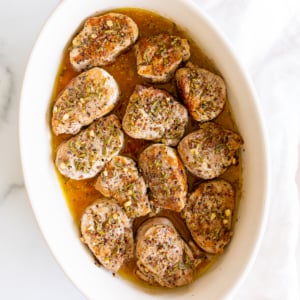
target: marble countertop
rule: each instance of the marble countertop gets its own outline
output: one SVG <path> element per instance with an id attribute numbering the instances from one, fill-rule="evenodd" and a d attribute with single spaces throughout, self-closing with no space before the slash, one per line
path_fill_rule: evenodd
<path id="1" fill-rule="evenodd" d="M 293 300 L 299 297 L 299 280 L 300 262 L 295 253 L 300 253 L 299 238 L 299 198 L 300 176 L 299 166 L 300 134 L 300 83 L 300 23 L 299 19 L 300 5 L 299 0 L 248 0 L 195 0 L 211 17 L 223 31 L 230 41 L 251 75 L 260 98 L 270 137 L 273 174 L 272 198 L 269 218 L 264 240 L 256 261 L 248 277 L 237 294 L 235 299 L 288 299 Z M 56 0 L 41 1 L 37 0 L 17 1 L 19 0 L 0 1 L 0 137 L 2 141 L 0 151 L 0 274 L 0 299 L 73 299 L 85 299 L 73 285 L 60 268 L 49 251 L 36 222 L 23 183 L 18 144 L 18 114 L 19 96 L 26 63 L 35 40 L 47 18 L 60 1 Z"/>

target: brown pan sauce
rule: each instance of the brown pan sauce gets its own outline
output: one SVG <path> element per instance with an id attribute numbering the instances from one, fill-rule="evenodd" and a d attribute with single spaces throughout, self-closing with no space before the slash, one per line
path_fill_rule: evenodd
<path id="1" fill-rule="evenodd" d="M 201 50 L 193 41 L 186 32 L 177 27 L 175 23 L 155 13 L 139 9 L 125 8 L 127 9 L 118 9 L 113 11 L 125 14 L 132 18 L 138 26 L 139 30 L 139 37 L 152 35 L 160 33 L 166 33 L 189 39 L 191 55 L 190 61 L 195 64 L 212 72 L 220 74 L 213 63 Z M 113 76 L 118 83 L 121 93 L 117 106 L 113 111 L 121 120 L 123 116 L 130 96 L 133 91 L 136 84 L 150 85 L 146 80 L 138 76 L 136 70 L 136 61 L 133 49 L 132 48 L 125 53 L 120 55 L 112 65 L 102 67 Z M 77 181 L 65 177 L 57 172 L 60 183 L 76 225 L 79 227 L 81 215 L 86 208 L 102 195 L 94 187 L 97 177 L 90 179 Z M 65 50 L 61 64 L 58 72 L 51 102 L 51 108 L 60 92 L 65 88 L 69 81 L 79 73 L 73 70 L 70 64 L 69 57 L 69 44 Z M 241 158 L 236 166 L 231 166 L 226 173 L 219 177 L 227 180 L 234 186 L 236 193 L 236 210 L 240 199 L 242 179 L 242 171 Z M 120 154 L 131 157 L 136 160 L 140 152 L 152 143 L 144 140 L 136 140 L 125 135 L 125 146 Z M 166 216 L 172 221 L 179 232 L 186 241 L 192 240 L 189 232 L 179 214 L 171 211 L 164 210 L 159 213 L 160 216 Z M 235 123 L 233 119 L 229 104 L 227 99 L 224 110 L 214 121 L 222 125 L 228 129 L 237 130 Z M 133 260 L 123 266 L 119 273 L 120 275 L 134 282 L 141 282 L 135 275 L 135 261 Z M 203 274 L 211 265 L 216 260 L 217 256 L 207 256 L 207 258 L 198 268 L 195 272 L 195 279 Z M 57 147 L 65 140 L 70 138 L 70 135 L 65 135 L 55 136 L 52 132 L 52 145 L 53 161 L 55 160 Z M 163 84 L 155 84 L 156 87 L 164 89 L 171 93 L 180 101 L 175 87 L 175 83 L 172 79 L 169 83 Z M 202 180 L 187 172 L 188 176 L 189 192 L 193 191 Z M 199 126 L 197 122 L 189 118 L 188 124 L 185 134 L 196 130 Z M 135 234 L 138 227 L 147 217 L 142 217 L 134 220 L 133 230 Z"/>

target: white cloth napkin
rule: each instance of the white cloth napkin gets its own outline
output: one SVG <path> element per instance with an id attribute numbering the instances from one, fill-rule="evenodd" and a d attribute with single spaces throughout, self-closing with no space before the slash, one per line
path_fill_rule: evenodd
<path id="1" fill-rule="evenodd" d="M 259 95 L 259 102 L 262 107 L 269 138 L 272 177 L 270 207 L 267 227 L 260 250 L 253 268 L 238 292 L 235 299 L 283 299 L 290 300 L 299 299 L 299 253 L 297 258 L 296 254 L 299 250 L 299 197 L 295 180 L 298 163 L 300 134 L 300 0 L 193 0 L 207 12 L 223 31 L 230 41 L 236 53 L 249 71 Z"/>

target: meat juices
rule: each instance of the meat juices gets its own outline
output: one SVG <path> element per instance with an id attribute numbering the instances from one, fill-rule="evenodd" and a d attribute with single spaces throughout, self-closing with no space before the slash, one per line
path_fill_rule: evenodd
<path id="1" fill-rule="evenodd" d="M 82 216 L 81 223 L 82 240 L 89 248 L 101 264 L 107 269 L 114 272 L 117 272 L 125 261 L 129 259 L 133 256 L 133 248 L 134 250 L 132 227 L 130 221 L 125 213 L 113 199 L 99 199 L 86 209 Z"/>
<path id="2" fill-rule="evenodd" d="M 83 27 L 73 40 L 67 58 L 63 62 L 64 74 L 60 75 L 56 90 L 63 90 L 57 97 L 52 116 L 53 141 L 56 167 L 62 175 L 74 180 L 61 179 L 75 219 L 80 220 L 81 239 L 87 246 L 101 265 L 114 273 L 120 270 L 131 277 L 137 276 L 148 284 L 171 288 L 188 285 L 206 269 L 217 254 L 221 254 L 231 240 L 235 209 L 235 192 L 230 183 L 222 179 L 210 180 L 223 174 L 229 166 L 238 163 L 238 150 L 243 143 L 241 136 L 211 121 L 222 112 L 226 101 L 226 88 L 223 78 L 209 71 L 215 68 L 192 42 L 193 52 L 191 57 L 188 36 L 166 19 L 159 25 L 151 13 L 151 26 L 142 17 L 146 12 L 129 8 L 131 17 L 113 12 L 87 19 Z M 202 179 L 200 184 L 188 194 L 187 170 Z M 227 177 L 232 183 L 241 180 L 241 171 L 236 168 Z M 216 122 L 234 124 L 227 109 Z M 127 98 L 131 94 L 124 116 L 123 103 L 118 103 L 118 98 Z M 65 82 L 77 72 L 83 72 L 72 79 L 65 88 Z M 195 126 L 199 122 L 200 129 L 188 134 Z M 122 117 L 122 128 L 118 117 L 110 112 Z M 208 61 L 208 70 L 203 69 Z M 192 177 L 192 186 L 197 178 Z M 132 64 L 136 58 L 136 69 Z M 63 134 L 76 135 L 71 138 Z M 81 211 L 94 200 L 92 205 Z M 132 51 L 125 52 L 132 46 Z M 120 87 L 113 76 L 120 82 Z"/>
<path id="3" fill-rule="evenodd" d="M 107 114 L 114 109 L 119 98 L 119 88 L 117 83 L 111 75 L 103 69 L 99 68 L 94 68 L 80 74 L 71 80 L 65 89 L 60 94 L 53 107 L 52 124 L 53 131 L 56 135 L 63 134 L 75 134 L 79 132 L 82 127 L 88 125 L 97 119 Z"/>
<path id="4" fill-rule="evenodd" d="M 135 43 L 138 37 L 138 28 L 134 21 L 129 17 L 125 15 L 117 13 L 109 13 L 101 16 L 89 18 L 85 23 L 83 28 L 77 36 L 73 39 L 70 54 L 70 61 L 73 67 L 76 71 L 80 71 L 97 66 L 104 66 L 113 63 L 119 55 Z"/>

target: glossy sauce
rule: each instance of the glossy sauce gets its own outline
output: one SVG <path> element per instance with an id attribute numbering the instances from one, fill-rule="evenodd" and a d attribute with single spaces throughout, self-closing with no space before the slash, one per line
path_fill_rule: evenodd
<path id="1" fill-rule="evenodd" d="M 215 66 L 186 33 L 178 28 L 175 23 L 151 12 L 139 9 L 119 9 L 114 11 L 123 13 L 129 16 L 135 21 L 139 29 L 139 37 L 162 33 L 166 33 L 183 37 L 189 39 L 191 55 L 190 61 L 195 64 L 212 72 L 219 74 Z M 132 47 L 128 52 L 120 55 L 112 65 L 103 67 L 106 70 L 113 76 L 118 83 L 121 93 L 117 106 L 113 111 L 121 120 L 123 116 L 130 96 L 133 91 L 136 84 L 150 85 L 146 80 L 138 76 L 136 70 L 136 60 Z M 76 225 L 79 227 L 81 216 L 86 207 L 98 199 L 101 194 L 94 187 L 97 176 L 91 179 L 76 181 L 63 176 L 57 172 L 60 183 Z M 51 102 L 51 108 L 60 93 L 72 78 L 80 73 L 73 70 L 69 61 L 69 44 L 66 48 L 57 77 Z M 234 186 L 236 193 L 236 205 L 235 216 L 237 210 L 240 197 L 242 180 L 242 168 L 241 161 L 239 158 L 239 164 L 230 167 L 227 172 L 219 177 L 226 179 Z M 125 146 L 120 154 L 131 157 L 136 160 L 140 152 L 152 143 L 151 142 L 142 140 L 135 140 L 125 135 Z M 158 215 L 166 216 L 172 221 L 179 232 L 186 241 L 191 240 L 191 236 L 179 214 L 174 212 L 164 210 Z M 237 129 L 231 114 L 229 102 L 227 100 L 224 110 L 214 121 L 229 129 L 237 131 Z M 141 282 L 134 274 L 136 266 L 134 259 L 119 271 L 120 275 L 135 282 Z M 216 260 L 217 256 L 207 256 L 207 258 L 199 267 L 195 273 L 195 277 L 202 275 L 211 265 Z M 53 161 L 55 161 L 56 151 L 60 143 L 70 137 L 70 135 L 65 135 L 55 136 L 52 132 L 52 145 Z M 164 89 L 168 91 L 172 94 L 180 101 L 176 90 L 174 80 L 165 84 L 155 84 L 156 87 Z M 203 181 L 188 172 L 189 191 L 193 191 L 199 183 Z M 185 135 L 198 129 L 198 123 L 190 118 L 186 130 Z M 133 229 L 135 234 L 138 227 L 147 217 L 143 217 L 135 220 Z"/>

